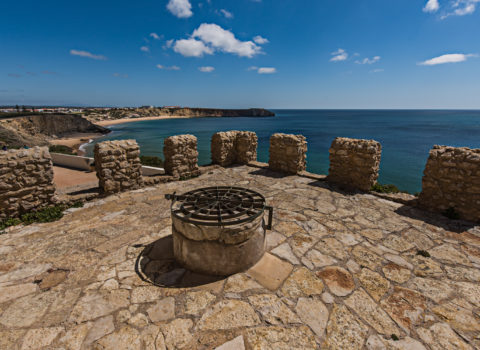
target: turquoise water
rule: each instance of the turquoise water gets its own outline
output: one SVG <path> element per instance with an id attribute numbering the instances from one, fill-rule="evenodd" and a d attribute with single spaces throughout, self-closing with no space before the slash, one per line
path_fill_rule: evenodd
<path id="1" fill-rule="evenodd" d="M 277 132 L 303 134 L 308 140 L 307 171 L 326 175 L 328 171 L 328 150 L 334 137 L 348 137 L 378 140 L 382 145 L 382 156 L 379 182 L 397 185 L 401 189 L 413 193 L 421 190 L 421 179 L 429 151 L 434 144 L 480 148 L 480 111 L 460 111 L 370 110 L 274 110 L 277 116 L 268 118 L 209 118 L 144 121 L 111 126 L 112 133 L 96 141 L 134 138 L 140 144 L 142 154 L 159 156 L 163 158 L 162 150 L 164 138 L 172 135 L 190 133 L 198 137 L 199 165 L 210 163 L 210 138 L 217 131 L 240 130 L 256 131 L 259 139 L 258 161 L 268 162 L 269 136 Z M 87 147 L 90 154 L 93 146 Z"/>

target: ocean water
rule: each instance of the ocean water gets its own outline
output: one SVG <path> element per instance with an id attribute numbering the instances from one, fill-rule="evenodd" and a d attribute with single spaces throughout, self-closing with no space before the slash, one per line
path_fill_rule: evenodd
<path id="1" fill-rule="evenodd" d="M 421 181 L 430 148 L 436 144 L 463 147 L 480 148 L 480 111 L 404 110 L 274 110 L 276 117 L 254 118 L 214 118 L 178 119 L 134 122 L 111 126 L 113 132 L 95 141 L 123 139 L 136 139 L 140 146 L 142 154 L 163 157 L 163 142 L 166 137 L 178 134 L 194 134 L 198 139 L 199 165 L 210 164 L 210 138 L 215 132 L 233 130 L 247 130 L 256 132 L 259 140 L 258 151 L 258 161 L 268 162 L 269 137 L 275 132 L 302 134 L 307 138 L 308 145 L 307 162 L 307 170 L 319 174 L 327 174 L 329 165 L 328 152 L 331 143 L 335 137 L 346 137 L 378 140 L 382 145 L 382 155 L 379 182 L 383 184 L 394 184 L 403 190 L 413 193 L 421 191 Z M 87 153 L 91 155 L 94 143 L 87 147 Z"/>

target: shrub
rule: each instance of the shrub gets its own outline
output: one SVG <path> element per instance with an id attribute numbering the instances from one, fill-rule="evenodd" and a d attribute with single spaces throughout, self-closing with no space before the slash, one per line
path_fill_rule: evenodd
<path id="1" fill-rule="evenodd" d="M 141 165 L 156 167 L 163 167 L 163 160 L 160 158 L 156 156 L 143 156 L 145 155 L 140 156 Z"/>
<path id="2" fill-rule="evenodd" d="M 376 183 L 376 184 L 372 186 L 371 191 L 372 191 L 380 193 L 399 193 L 400 191 L 395 185 L 391 184 L 382 184 Z"/>
<path id="3" fill-rule="evenodd" d="M 49 147 L 49 151 L 53 153 L 58 153 L 70 155 L 74 155 L 76 153 L 74 153 L 72 148 L 64 145 L 52 145 Z"/>
<path id="4" fill-rule="evenodd" d="M 21 215 L 19 218 L 8 218 L 0 222 L 0 233 L 5 233 L 3 232 L 7 227 L 14 226 L 21 224 L 28 225 L 36 222 L 43 223 L 56 221 L 62 218 L 64 214 L 63 213 L 66 209 L 73 208 L 79 208 L 83 207 L 83 202 L 79 201 L 69 206 L 61 205 L 53 206 Z"/>

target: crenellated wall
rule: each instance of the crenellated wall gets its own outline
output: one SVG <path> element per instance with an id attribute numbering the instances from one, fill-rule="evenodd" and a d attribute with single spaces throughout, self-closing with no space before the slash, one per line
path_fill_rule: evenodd
<path id="1" fill-rule="evenodd" d="M 186 178 L 200 175 L 198 163 L 197 138 L 193 135 L 177 135 L 169 137 L 164 140 L 164 146 L 163 151 L 165 160 L 164 161 L 164 166 L 166 173 L 176 178 Z"/>
<path id="2" fill-rule="evenodd" d="M 378 177 L 381 154 L 381 145 L 377 141 L 369 140 L 342 138 L 338 137 L 332 143 L 329 152 L 330 166 L 327 181 L 349 188 L 359 189 L 365 191 L 369 191 L 376 182 Z"/>
<path id="3" fill-rule="evenodd" d="M 123 140 L 119 141 L 107 141 L 96 144 L 94 151 L 95 167 L 97 176 L 99 180 L 99 185 L 103 192 L 107 194 L 130 190 L 137 189 L 143 186 L 143 180 L 141 172 L 140 151 L 138 144 L 135 140 Z"/>
<path id="4" fill-rule="evenodd" d="M 30 149 L 26 149 L 5 151 L 0 151 L 0 218 L 15 217 L 30 211 L 52 205 L 56 203 L 55 189 L 53 182 L 53 167 L 51 158 L 47 147 L 35 147 Z"/>
<path id="5" fill-rule="evenodd" d="M 226 132 L 218 132 L 212 136 L 211 147 L 212 163 L 221 165 L 222 166 L 228 166 L 234 164 L 246 164 L 257 159 L 257 151 L 258 139 L 256 133 L 247 131 L 228 131 Z"/>
<path id="6" fill-rule="evenodd" d="M 306 162 L 307 142 L 305 137 L 301 135 L 297 135 L 277 133 L 270 137 L 269 162 L 269 168 L 274 171 L 277 171 L 289 174 L 296 174 L 306 169 Z"/>
<path id="7" fill-rule="evenodd" d="M 473 221 L 480 222 L 480 149 L 460 148 L 441 146 L 434 146 L 429 155 L 422 182 L 422 191 L 419 197 L 419 205 L 426 209 L 439 212 L 444 212 L 449 209 L 459 214 L 460 218 Z"/>

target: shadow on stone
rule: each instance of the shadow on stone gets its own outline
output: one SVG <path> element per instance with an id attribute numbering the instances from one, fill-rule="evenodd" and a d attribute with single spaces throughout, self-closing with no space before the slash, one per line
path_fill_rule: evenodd
<path id="1" fill-rule="evenodd" d="M 227 277 L 205 275 L 192 272 L 183 268 L 180 264 L 175 261 L 173 254 L 173 237 L 170 235 L 154 242 L 146 246 L 137 258 L 135 266 L 135 270 L 142 280 L 157 286 L 167 288 L 184 288 L 197 287 L 219 281 Z"/>
<path id="2" fill-rule="evenodd" d="M 294 176 L 294 174 L 286 174 L 273 171 L 267 168 L 260 168 L 262 169 L 255 170 L 251 172 L 249 172 L 249 175 L 256 175 L 268 177 L 273 178 L 284 178 L 290 176 Z"/>
<path id="3" fill-rule="evenodd" d="M 476 224 L 472 222 L 461 220 L 456 220 L 450 219 L 444 216 L 439 213 L 435 213 L 424 210 L 420 208 L 405 205 L 395 210 L 397 214 L 408 217 L 413 219 L 422 221 L 428 224 L 439 227 L 451 232 L 461 233 L 466 231 L 476 226 Z"/>
<path id="4" fill-rule="evenodd" d="M 308 183 L 309 186 L 317 187 L 327 189 L 345 196 L 352 196 L 358 194 L 362 194 L 366 193 L 359 190 L 339 185 L 327 182 L 326 180 L 319 180 Z"/>

